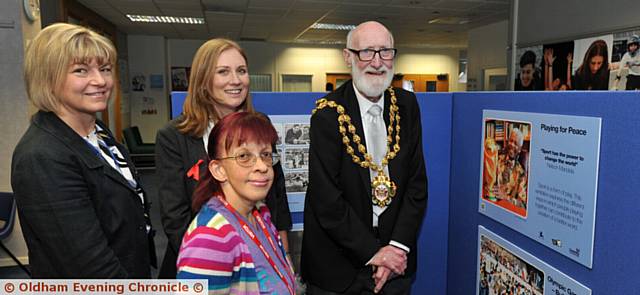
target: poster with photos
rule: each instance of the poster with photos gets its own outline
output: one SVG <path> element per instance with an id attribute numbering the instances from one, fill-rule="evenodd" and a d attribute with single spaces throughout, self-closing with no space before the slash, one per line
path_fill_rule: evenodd
<path id="1" fill-rule="evenodd" d="M 587 287 L 527 252 L 482 226 L 478 226 L 478 252 L 476 294 L 481 295 L 521 294 L 530 295 L 589 295 L 593 292 Z"/>
<path id="2" fill-rule="evenodd" d="M 483 110 L 480 176 L 479 191 L 479 212 L 517 231 L 588 268 L 592 267 L 600 146 L 601 118 L 591 117 L 489 110 Z"/>
<path id="3" fill-rule="evenodd" d="M 308 174 L 309 146 L 310 115 L 269 115 L 271 121 L 278 135 L 276 149 L 278 152 L 285 177 L 285 186 L 289 203 L 293 224 L 292 230 L 303 230 L 303 222 L 304 200 L 309 180 Z"/>
<path id="4" fill-rule="evenodd" d="M 611 68 L 609 80 L 609 90 L 640 90 L 640 30 L 635 30 L 614 34 L 613 39 L 611 62 Z"/>

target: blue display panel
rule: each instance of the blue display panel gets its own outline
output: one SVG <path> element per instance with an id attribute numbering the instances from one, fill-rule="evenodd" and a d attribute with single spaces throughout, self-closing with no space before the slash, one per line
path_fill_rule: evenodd
<path id="1" fill-rule="evenodd" d="M 477 289 L 476 272 L 468 271 L 477 267 L 477 249 L 478 225 L 485 227 L 516 246 L 587 286 L 596 294 L 635 294 L 640 287 L 637 278 L 640 273 L 640 255 L 636 255 L 640 247 L 640 235 L 637 228 L 640 182 L 640 154 L 636 151 L 640 144 L 640 124 L 638 118 L 640 107 L 640 92 L 574 91 L 570 92 L 489 92 L 455 93 L 453 100 L 450 202 L 448 256 L 447 294 L 458 295 L 474 294 Z M 591 269 L 521 233 L 479 212 L 479 182 L 482 160 L 478 148 L 483 139 L 483 110 L 489 110 L 580 116 L 601 118 L 601 139 L 597 178 L 598 182 L 592 265 Z M 582 185 L 593 187 L 594 183 L 585 179 Z"/>
<path id="2" fill-rule="evenodd" d="M 481 161 L 479 199 L 479 211 L 484 214 L 588 267 L 592 267 L 592 257 L 597 188 L 597 178 L 600 142 L 600 118 L 533 113 L 484 110 L 482 123 L 484 127 L 481 143 Z"/>

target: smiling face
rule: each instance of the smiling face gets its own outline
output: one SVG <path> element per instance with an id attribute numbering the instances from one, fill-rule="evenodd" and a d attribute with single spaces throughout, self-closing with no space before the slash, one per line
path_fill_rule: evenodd
<path id="1" fill-rule="evenodd" d="M 534 64 L 526 64 L 525 66 L 521 67 L 520 73 L 520 77 L 521 83 L 523 87 L 529 87 L 533 79 L 534 70 L 533 65 Z"/>
<path id="2" fill-rule="evenodd" d="M 64 82 L 56 94 L 60 100 L 60 104 L 56 113 L 62 117 L 73 116 L 89 116 L 93 117 L 98 112 L 104 111 L 107 107 L 113 85 L 113 78 L 110 64 L 98 64 L 96 59 L 92 59 L 87 63 L 74 63 L 69 66 Z"/>
<path id="3" fill-rule="evenodd" d="M 511 131 L 508 142 L 507 143 L 506 149 L 508 157 L 512 159 L 515 159 L 517 155 L 521 152 L 522 148 L 522 143 L 523 139 L 522 134 L 514 129 L 514 130 Z"/>
<path id="4" fill-rule="evenodd" d="M 373 59 L 369 61 L 361 61 L 356 54 L 344 48 L 343 53 L 346 62 L 351 68 L 351 74 L 353 78 L 353 82 L 358 90 L 366 97 L 371 100 L 377 101 L 385 90 L 390 86 L 393 78 L 394 60 L 385 60 L 381 59 L 379 53 L 374 55 Z M 360 25 L 352 32 L 351 41 L 347 46 L 352 49 L 359 50 L 368 49 L 379 50 L 385 48 L 393 48 L 393 41 L 390 33 L 384 26 L 376 22 L 368 22 Z"/>
<path id="5" fill-rule="evenodd" d="M 249 78 L 248 69 L 246 61 L 239 51 L 234 48 L 230 48 L 222 52 L 218 58 L 211 87 L 211 94 L 215 102 L 218 111 L 221 117 L 222 117 L 238 110 L 247 97 L 249 92 Z"/>
<path id="6" fill-rule="evenodd" d="M 239 212 L 244 212 L 254 207 L 257 202 L 265 199 L 272 185 L 274 176 L 274 171 L 272 165 L 263 161 L 259 155 L 273 152 L 270 144 L 259 144 L 254 142 L 250 142 L 240 145 L 231 147 L 228 152 L 222 153 L 219 158 L 236 157 L 242 154 L 251 154 L 257 157 L 255 164 L 250 167 L 244 167 L 238 164 L 235 158 L 231 158 L 211 161 L 209 168 L 212 174 L 220 184 L 226 200 Z"/>

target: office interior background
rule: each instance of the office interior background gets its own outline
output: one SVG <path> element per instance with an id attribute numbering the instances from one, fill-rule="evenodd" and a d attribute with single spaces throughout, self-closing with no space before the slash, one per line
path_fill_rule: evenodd
<path id="1" fill-rule="evenodd" d="M 377 20 L 388 26 L 394 34 L 398 55 L 395 64 L 398 81 L 411 80 L 416 91 L 443 91 L 447 92 L 511 90 L 518 67 L 516 52 L 518 48 L 573 40 L 640 29 L 640 2 L 631 0 L 590 1 L 446 0 L 39 0 L 4 0 L 0 13 L 0 135 L 0 191 L 11 191 L 10 178 L 11 155 L 16 144 L 28 126 L 30 116 L 35 110 L 28 102 L 22 77 L 25 48 L 42 27 L 55 22 L 67 22 L 86 25 L 110 38 L 118 49 L 119 92 L 112 98 L 108 111 L 101 115 L 116 135 L 120 137 L 124 128 L 138 126 L 144 142 L 154 142 L 156 131 L 168 121 L 170 116 L 170 94 L 175 86 L 171 75 L 188 71 L 194 53 L 205 40 L 216 37 L 226 37 L 237 41 L 247 51 L 253 91 L 283 91 L 323 92 L 328 81 L 336 85 L 348 78 L 349 69 L 345 66 L 341 53 L 348 31 L 313 27 L 319 24 L 356 25 L 365 20 Z M 132 21 L 127 15 L 193 17 L 202 24 L 169 24 Z M 27 250 L 19 226 L 16 222 L 13 234 L 2 242 L 24 263 L 28 263 Z M 12 259 L 0 250 L 0 267 L 15 265 Z"/>

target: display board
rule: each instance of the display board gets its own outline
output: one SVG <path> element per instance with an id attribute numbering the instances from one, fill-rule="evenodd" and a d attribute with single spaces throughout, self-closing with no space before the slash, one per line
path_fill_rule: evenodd
<path id="1" fill-rule="evenodd" d="M 428 191 L 429 195 L 427 209 L 419 237 L 418 268 L 413 286 L 412 293 L 417 294 L 446 294 L 447 244 L 448 235 L 449 193 L 449 182 L 451 137 L 452 93 L 417 93 L 422 120 L 423 151 L 425 158 L 428 180 Z M 317 99 L 323 97 L 327 93 L 293 93 L 271 92 L 252 92 L 252 97 L 256 110 L 266 113 L 273 118 L 310 115 Z M 171 119 L 176 117 L 182 112 L 182 105 L 186 96 L 186 92 L 172 92 L 171 99 Z M 303 220 L 303 213 L 298 211 L 303 200 L 297 195 L 291 199 L 292 217 L 294 224 L 301 224 Z"/>
<path id="2" fill-rule="evenodd" d="M 636 92 L 590 92 L 576 91 L 572 92 L 492 92 L 456 93 L 453 98 L 451 170 L 447 290 L 446 294 L 462 295 L 477 294 L 478 238 L 478 226 L 482 226 L 515 246 L 570 277 L 596 294 L 634 294 L 640 287 L 636 277 L 640 272 L 640 255 L 636 254 L 640 246 L 640 237 L 637 227 L 639 201 L 637 196 L 640 189 L 640 153 L 635 152 L 640 143 L 640 130 L 638 126 L 637 111 L 640 107 L 640 95 Z M 481 177 L 482 154 L 478 148 L 483 141 L 483 110 L 489 110 L 601 118 L 601 139 L 597 178 L 597 213 L 594 224 L 593 255 L 591 269 L 490 217 L 479 212 L 481 204 L 478 200 Z M 594 180 L 583 180 L 584 186 L 594 187 Z M 562 177 L 556 174 L 557 182 L 562 182 Z"/>
<path id="3" fill-rule="evenodd" d="M 482 139 L 479 144 L 481 156 L 481 165 L 479 187 L 479 212 L 486 215 L 588 267 L 592 265 L 593 242 L 600 139 L 600 118 L 549 114 L 484 110 L 481 123 L 484 127 Z"/>

